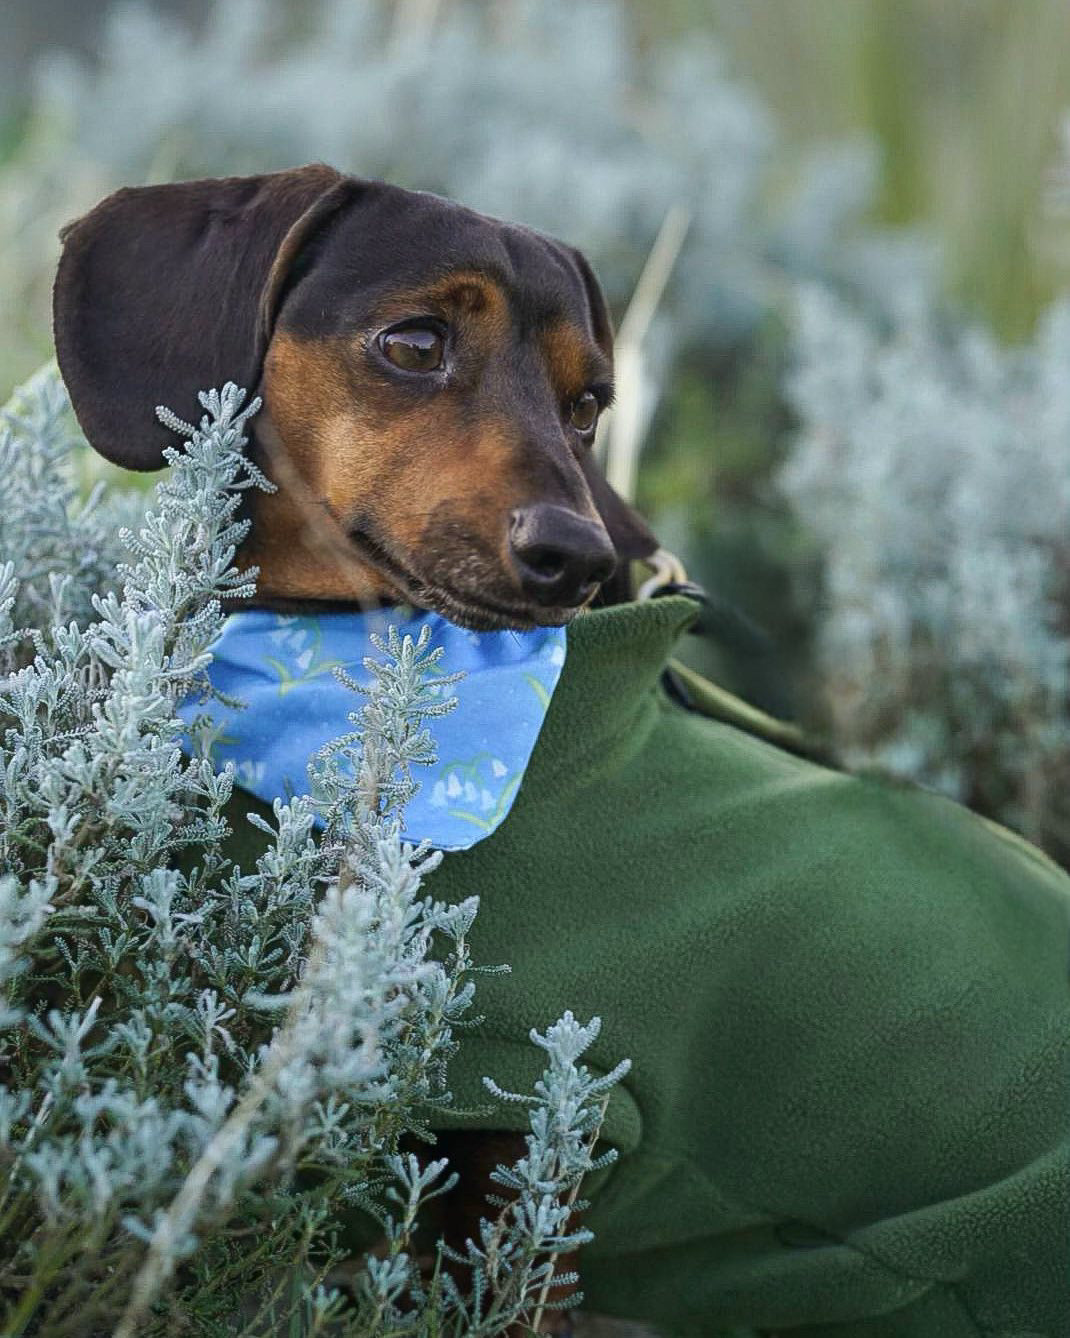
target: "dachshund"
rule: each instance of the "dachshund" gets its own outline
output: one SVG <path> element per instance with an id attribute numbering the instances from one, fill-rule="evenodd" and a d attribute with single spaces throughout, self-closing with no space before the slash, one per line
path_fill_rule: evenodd
<path id="1" fill-rule="evenodd" d="M 255 606 L 297 612 L 405 602 L 475 630 L 564 625 L 586 606 L 629 598 L 627 563 L 653 554 L 658 543 L 642 518 L 609 488 L 592 458 L 592 437 L 613 392 L 612 328 L 604 296 L 580 251 L 525 227 L 488 217 L 436 195 L 349 176 L 318 164 L 273 174 L 122 189 L 66 229 L 54 292 L 55 349 L 76 415 L 91 445 L 111 461 L 135 470 L 158 470 L 172 436 L 146 413 L 159 403 L 183 410 L 200 390 L 231 380 L 256 389 L 264 405 L 252 425 L 249 454 L 280 487 L 274 495 L 249 490 L 244 504 L 252 526 L 236 557 L 239 567 L 259 567 Z M 450 1135 L 450 1151 L 471 1196 L 452 1211 L 448 1239 L 476 1235 L 483 1191 L 464 1169 L 515 1159 L 515 1135 Z"/>

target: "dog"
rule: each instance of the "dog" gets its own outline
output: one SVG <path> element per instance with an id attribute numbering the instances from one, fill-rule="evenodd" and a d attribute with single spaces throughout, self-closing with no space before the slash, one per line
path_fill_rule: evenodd
<path id="1" fill-rule="evenodd" d="M 406 602 L 474 630 L 563 626 L 586 606 L 628 597 L 628 562 L 652 555 L 658 543 L 643 518 L 611 490 L 593 460 L 596 423 L 613 396 L 613 336 L 607 304 L 583 254 L 529 228 L 487 217 L 449 200 L 312 165 L 276 174 L 119 190 L 65 230 L 53 301 L 57 356 L 78 420 L 96 451 L 135 471 L 160 469 L 170 434 L 147 421 L 147 406 L 190 406 L 198 390 L 232 380 L 256 389 L 264 404 L 252 427 L 250 455 L 280 487 L 276 494 L 249 493 L 250 534 L 237 556 L 240 568 L 259 567 L 255 607 L 297 612 Z M 456 1245 L 476 1233 L 491 1168 L 520 1154 L 515 1135 L 454 1135 L 448 1149 L 471 1195 L 454 1206 L 449 1233 Z M 549 1311 L 545 1331 L 565 1322 Z"/>
<path id="2" fill-rule="evenodd" d="M 609 489 L 590 450 L 599 416 L 612 399 L 612 332 L 605 299 L 580 252 L 524 227 L 486 217 L 442 197 L 348 176 L 317 165 L 270 175 L 119 190 L 66 230 L 53 299 L 57 356 L 80 423 L 94 449 L 127 469 L 159 469 L 169 433 L 145 421 L 144 405 L 193 403 L 196 391 L 228 379 L 257 389 L 265 404 L 254 424 L 253 459 L 286 475 L 279 494 L 256 497 L 239 564 L 260 567 L 256 604 L 283 610 L 403 601 L 479 630 L 565 624 L 582 606 L 623 594 L 626 563 L 658 547 L 645 521 Z"/>
<path id="3" fill-rule="evenodd" d="M 55 346 L 76 412 L 90 442 L 108 458 L 134 469 L 157 469 L 170 434 L 148 424 L 147 408 L 160 402 L 182 411 L 197 391 L 233 379 L 263 395 L 250 450 L 280 491 L 248 494 L 252 527 L 238 563 L 259 566 L 258 604 L 286 612 L 409 602 L 471 629 L 570 629 L 568 664 L 503 832 L 442 862 L 436 894 L 451 900 L 491 886 L 479 920 L 486 960 L 509 959 L 525 983 L 524 1006 L 603 1008 L 635 1067 L 606 1109 L 605 1137 L 623 1154 L 586 1211 L 597 1241 L 582 1260 L 586 1289 L 599 1306 L 693 1334 L 729 1329 L 849 1334 L 1070 1333 L 1066 1233 L 1070 1004 L 1065 978 L 1070 879 L 1022 841 L 937 796 L 831 770 L 785 750 L 782 728 L 683 669 L 691 711 L 660 689 L 676 639 L 697 617 L 693 599 L 628 600 L 628 564 L 657 548 L 647 524 L 606 486 L 590 455 L 595 426 L 612 393 L 612 333 L 604 299 L 585 259 L 568 246 L 436 197 L 342 175 L 319 165 L 279 174 L 119 191 L 67 230 L 55 291 Z M 507 989 L 485 984 L 502 1035 L 475 1035 L 454 1059 L 455 1091 L 477 1093 L 487 1057 L 522 1082 L 516 1056 L 530 1056 Z M 513 1160 L 517 1146 L 492 1131 L 453 1136 L 450 1153 L 475 1197 L 454 1204 L 447 1239 L 474 1235 L 482 1204 L 474 1164 Z M 590 1061 L 605 1073 L 621 1052 L 608 1038 Z"/>

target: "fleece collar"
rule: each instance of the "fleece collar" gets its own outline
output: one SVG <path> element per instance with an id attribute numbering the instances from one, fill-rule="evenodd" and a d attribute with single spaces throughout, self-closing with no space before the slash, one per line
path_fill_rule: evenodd
<path id="1" fill-rule="evenodd" d="M 430 612 L 394 610 L 386 611 L 342 611 L 303 616 L 248 609 L 229 615 L 214 645 L 208 676 L 215 689 L 246 704 L 244 710 L 190 696 L 177 711 L 188 726 L 199 713 L 210 716 L 217 728 L 211 756 L 218 765 L 233 762 L 238 785 L 265 801 L 309 793 L 308 760 L 325 744 L 354 728 L 348 718 L 363 700 L 336 678 L 335 666 L 363 685 L 371 682 L 363 658 L 382 658 L 369 638 L 372 631 L 384 636 L 389 625 L 415 638 L 426 623 L 431 627 L 431 645 L 445 648 L 438 672 L 465 675 L 450 691 L 459 701 L 454 711 L 430 722 L 439 761 L 414 775 L 421 788 L 405 809 L 405 837 L 444 850 L 464 850 L 493 833 L 506 817 L 522 781 L 565 661 L 566 637 L 563 627 L 526 632 L 475 632 L 463 629 Z"/>

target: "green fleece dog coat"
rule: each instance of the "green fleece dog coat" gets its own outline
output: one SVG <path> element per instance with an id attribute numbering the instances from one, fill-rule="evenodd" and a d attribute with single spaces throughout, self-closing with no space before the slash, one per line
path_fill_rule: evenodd
<path id="1" fill-rule="evenodd" d="M 587 1305 L 686 1336 L 780 1332 L 798 1338 L 1069 1338 L 1070 1317 L 1070 879 L 1028 844 L 941 797 L 835 772 L 776 747 L 749 710 L 700 680 L 691 681 L 694 711 L 674 703 L 660 685 L 673 644 L 696 616 L 692 601 L 674 597 L 587 613 L 570 627 L 568 659 L 513 811 L 493 837 L 446 857 L 428 885 L 437 899 L 482 898 L 471 941 L 477 961 L 511 963 L 512 975 L 478 981 L 481 1030 L 465 1035 L 450 1073 L 458 1107 L 485 1103 L 484 1073 L 517 1091 L 531 1088 L 539 1060 L 526 1035 L 570 1008 L 579 1016 L 601 1015 L 604 1029 L 589 1057 L 596 1070 L 628 1055 L 634 1067 L 610 1103 L 604 1133 L 622 1155 L 594 1189 L 586 1221 L 597 1235 L 580 1260 Z M 235 843 L 248 860 L 263 837 L 234 813 Z M 508 1106 L 477 1124 L 520 1128 L 525 1112 Z M 266 810 L 243 793 L 233 807 Z"/>

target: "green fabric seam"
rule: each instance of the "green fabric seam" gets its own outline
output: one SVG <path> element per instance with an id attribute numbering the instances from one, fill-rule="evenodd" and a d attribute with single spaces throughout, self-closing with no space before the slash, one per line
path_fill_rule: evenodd
<path id="1" fill-rule="evenodd" d="M 876 1251 L 862 1246 L 838 1233 L 805 1218 L 792 1216 L 791 1221 L 799 1223 L 841 1247 L 861 1257 L 891 1276 L 904 1282 L 917 1285 L 921 1288 L 908 1304 L 912 1304 L 928 1295 L 936 1295 L 942 1290 L 952 1295 L 982 1336 L 987 1332 L 978 1325 L 976 1318 L 966 1305 L 958 1290 L 958 1284 L 943 1279 L 919 1275 L 880 1256 Z M 694 1176 L 713 1188 L 719 1198 L 726 1198 L 722 1190 L 705 1172 L 688 1153 L 673 1149 L 671 1159 L 660 1150 L 653 1158 L 686 1166 Z M 732 1196 L 728 1199 L 742 1210 L 765 1218 L 772 1224 L 786 1220 L 782 1212 L 775 1212 L 765 1205 Z M 895 1309 L 881 1312 L 886 1315 L 892 1315 L 903 1306 L 897 1303 Z M 877 1317 L 870 1315 L 862 1318 Z"/>

